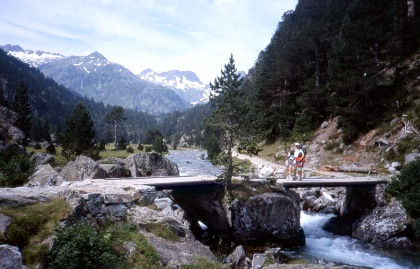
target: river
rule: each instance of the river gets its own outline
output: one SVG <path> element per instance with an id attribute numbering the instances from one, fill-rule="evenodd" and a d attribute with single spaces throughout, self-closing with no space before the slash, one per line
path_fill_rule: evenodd
<path id="1" fill-rule="evenodd" d="M 301 225 L 304 230 L 306 238 L 306 246 L 301 249 L 290 252 L 294 256 L 303 258 L 309 261 L 315 261 L 319 259 L 353 265 L 363 266 L 378 269 L 420 268 L 420 258 L 418 254 L 408 250 L 395 252 L 387 251 L 382 251 L 370 245 L 353 238 L 345 236 L 338 236 L 323 230 L 322 227 L 333 215 L 319 214 L 311 214 L 301 211 Z M 207 157 L 206 151 L 196 150 L 176 150 L 171 152 L 166 156 L 178 165 L 180 171 L 180 175 L 217 175 L 221 173 L 222 169 L 201 158 L 202 156 Z"/>

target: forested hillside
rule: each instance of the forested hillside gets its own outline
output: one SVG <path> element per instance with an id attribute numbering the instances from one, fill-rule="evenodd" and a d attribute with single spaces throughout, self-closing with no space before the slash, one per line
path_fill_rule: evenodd
<path id="1" fill-rule="evenodd" d="M 241 119 L 249 136 L 254 136 L 271 141 L 313 131 L 325 119 L 339 116 L 339 126 L 343 132 L 343 142 L 350 143 L 362 133 L 391 117 L 393 113 L 404 113 L 418 97 L 419 90 L 418 83 L 414 84 L 420 71 L 417 64 L 410 70 L 401 70 L 398 65 L 418 52 L 420 33 L 419 15 L 420 11 L 420 4 L 413 5 L 415 1 L 387 0 L 372 1 L 368 0 L 345 0 L 341 1 L 329 0 L 300 0 L 295 10 L 284 14 L 270 43 L 260 54 L 257 61 L 242 85 L 243 94 L 241 104 L 245 105 L 247 113 Z"/>
<path id="2" fill-rule="evenodd" d="M 33 121 L 43 122 L 48 121 L 53 131 L 64 127 L 67 116 L 71 114 L 76 105 L 81 102 L 86 106 L 95 124 L 95 128 L 99 139 L 103 138 L 107 140 L 111 138 L 110 128 L 107 127 L 104 118 L 112 109 L 112 106 L 97 103 L 90 99 L 84 98 L 58 84 L 53 80 L 44 76 L 38 69 L 33 68 L 0 50 L 0 88 L 8 101 L 12 101 L 14 94 L 22 82 L 26 87 L 28 92 L 29 101 L 31 108 Z M 138 141 L 146 134 L 146 130 L 156 128 L 157 123 L 154 117 L 142 112 L 131 110 L 125 110 L 125 120 L 121 130 L 121 134 L 131 141 Z"/>

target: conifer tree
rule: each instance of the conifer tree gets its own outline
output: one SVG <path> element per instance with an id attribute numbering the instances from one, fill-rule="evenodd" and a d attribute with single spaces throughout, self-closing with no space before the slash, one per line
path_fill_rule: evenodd
<path id="1" fill-rule="evenodd" d="M 241 115 L 240 94 L 239 88 L 242 82 L 242 80 L 237 72 L 233 56 L 231 55 L 228 63 L 224 66 L 224 70 L 221 70 L 221 75 L 215 79 L 214 83 L 210 83 L 210 85 L 212 92 L 210 99 L 211 104 L 215 106 L 216 110 L 212 114 L 207 123 L 211 129 L 218 129 L 222 132 L 224 141 L 224 147 L 227 152 L 227 169 L 226 169 L 224 182 L 226 195 L 230 192 L 231 185 L 231 181 L 233 173 L 232 150 L 235 138 L 237 138 L 240 129 L 239 120 Z"/>
<path id="2" fill-rule="evenodd" d="M 167 146 L 164 142 L 162 137 L 160 136 L 156 136 L 155 140 L 153 144 L 153 150 L 160 154 L 165 153 L 163 152 L 168 152 L 168 150 Z"/>
<path id="3" fill-rule="evenodd" d="M 82 154 L 87 155 L 93 158 L 98 158 L 98 153 L 95 147 L 95 136 L 94 125 L 88 112 L 83 104 L 79 103 L 76 107 L 72 115 L 67 119 L 65 128 L 62 135 L 61 139 L 62 147 L 62 154 L 68 159 L 72 159 L 77 156 Z"/>
<path id="4" fill-rule="evenodd" d="M 105 119 L 107 123 L 113 124 L 114 128 L 114 144 L 116 150 L 118 145 L 117 142 L 117 132 L 118 128 L 122 121 L 126 119 L 124 115 L 124 109 L 120 106 L 117 106 L 113 107 L 112 111 L 106 115 Z"/>
<path id="5" fill-rule="evenodd" d="M 24 132 L 26 136 L 29 136 L 31 128 L 31 108 L 29 104 L 28 97 L 27 89 L 23 83 L 21 83 L 16 92 L 12 105 L 12 110 L 13 110 L 18 114 L 18 118 L 15 124 L 20 129 Z"/>

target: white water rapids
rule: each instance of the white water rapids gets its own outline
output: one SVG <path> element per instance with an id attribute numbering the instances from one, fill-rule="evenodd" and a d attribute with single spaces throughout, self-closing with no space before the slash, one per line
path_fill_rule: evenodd
<path id="1" fill-rule="evenodd" d="M 299 256 L 310 261 L 315 261 L 319 259 L 351 265 L 365 266 L 376 269 L 420 268 L 420 262 L 419 255 L 408 250 L 400 252 L 385 252 L 351 237 L 334 235 L 322 229 L 322 225 L 334 215 L 318 214 L 311 214 L 301 211 L 301 225 L 304 230 L 306 238 L 306 246 L 294 252 Z M 201 160 L 201 155 L 207 156 L 206 151 L 192 150 L 183 151 L 176 150 L 171 152 L 166 156 L 177 164 L 181 175 L 216 175 L 220 173 L 221 169 L 213 165 L 206 160 Z"/>
<path id="2" fill-rule="evenodd" d="M 393 257 L 388 253 L 383 253 L 371 246 L 351 237 L 334 235 L 322 229 L 327 220 L 335 215 L 317 214 L 309 214 L 303 211 L 301 213 L 301 225 L 304 230 L 306 238 L 306 245 L 302 252 L 302 256 L 308 256 L 314 258 L 338 262 L 346 264 L 363 266 L 380 269 L 420 268 L 409 261 L 398 257 Z"/>

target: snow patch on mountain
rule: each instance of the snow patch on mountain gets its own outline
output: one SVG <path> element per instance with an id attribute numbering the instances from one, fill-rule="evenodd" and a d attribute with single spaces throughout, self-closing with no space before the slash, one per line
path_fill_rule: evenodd
<path id="1" fill-rule="evenodd" d="M 173 70 L 165 72 L 159 73 L 155 72 L 150 69 L 146 69 L 138 75 L 141 79 L 160 85 L 167 87 L 173 90 L 185 100 L 191 104 L 205 103 L 209 101 L 210 91 L 211 91 L 209 85 L 202 83 L 195 73 L 191 71 L 185 71 Z"/>
<path id="2" fill-rule="evenodd" d="M 8 44 L 4 46 L 0 46 L 1 50 L 2 49 L 10 55 L 34 67 L 39 67 L 40 65 L 48 63 L 55 60 L 65 58 L 65 56 L 61 54 L 41 51 L 25 50 L 20 47 L 21 46 Z"/>

